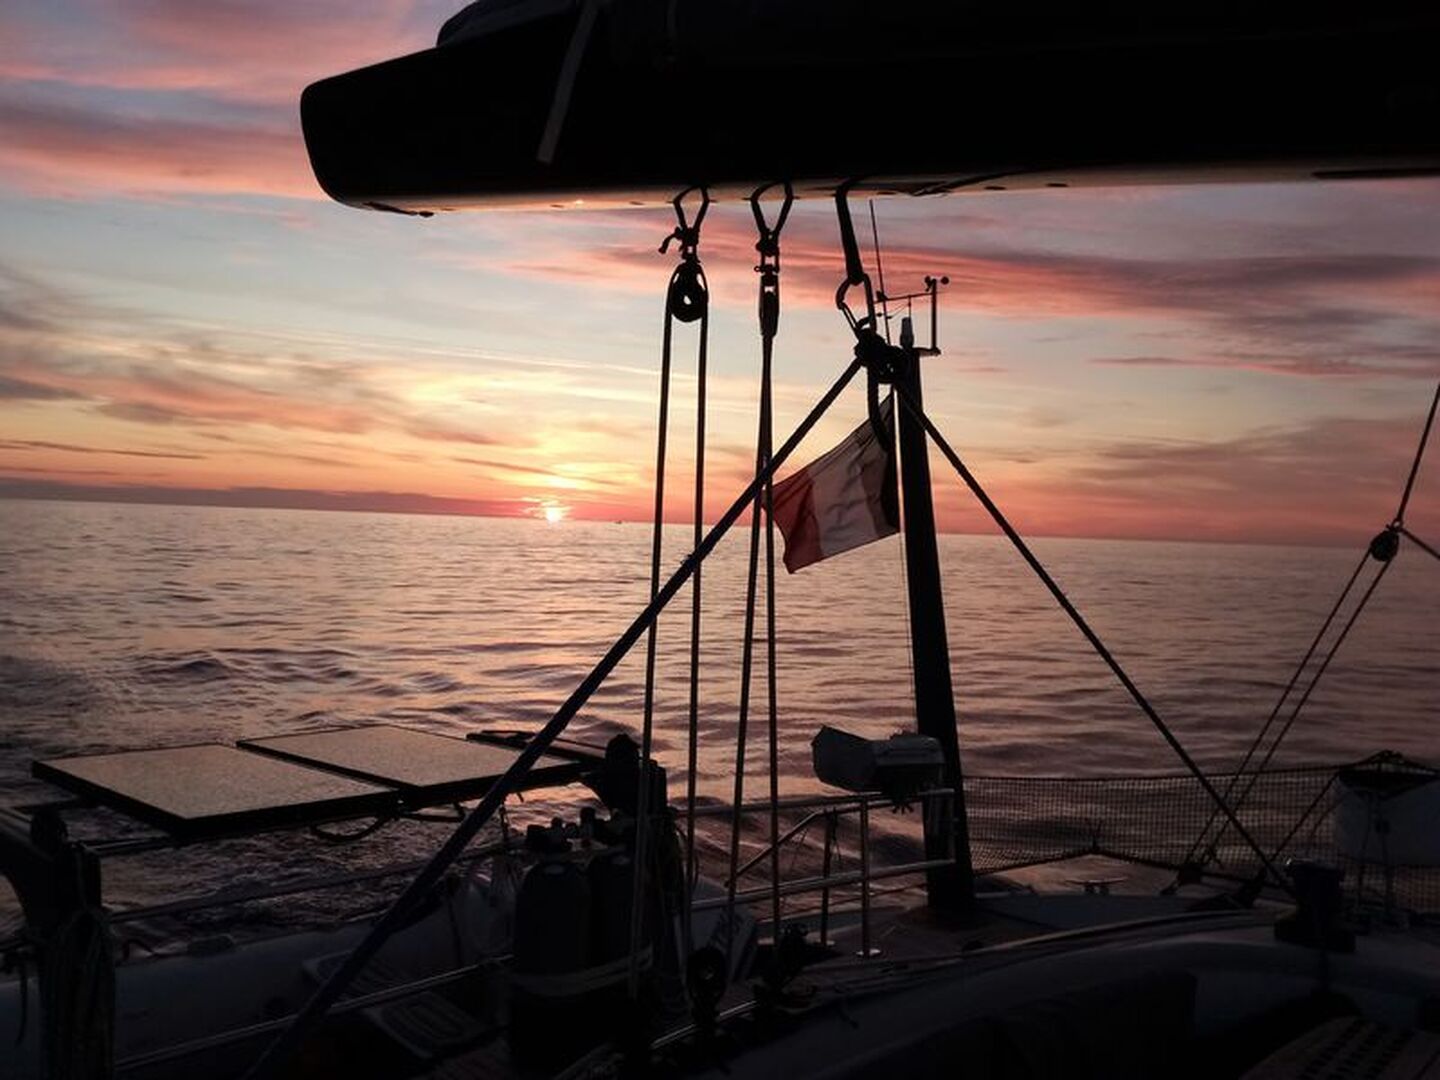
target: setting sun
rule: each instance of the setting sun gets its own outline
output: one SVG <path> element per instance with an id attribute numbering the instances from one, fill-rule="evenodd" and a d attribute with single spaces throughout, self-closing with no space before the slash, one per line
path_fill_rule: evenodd
<path id="1" fill-rule="evenodd" d="M 543 508 L 543 515 L 546 522 L 552 524 L 556 524 L 562 522 L 565 518 L 567 512 L 565 508 L 557 505 L 548 505 Z"/>

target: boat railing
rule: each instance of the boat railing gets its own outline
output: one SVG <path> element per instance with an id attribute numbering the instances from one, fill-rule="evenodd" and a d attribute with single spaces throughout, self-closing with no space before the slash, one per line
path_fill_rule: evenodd
<path id="1" fill-rule="evenodd" d="M 967 775 L 964 782 L 972 860 L 977 874 L 995 875 L 1093 856 L 1169 874 L 1171 881 L 1204 880 L 1221 887 L 1256 883 L 1262 868 L 1243 839 L 1215 823 L 1210 796 L 1189 774 L 1087 777 Z M 1374 852 L 1356 853 L 1344 833 L 1357 811 L 1355 791 L 1339 780 L 1347 771 L 1398 762 L 1402 768 L 1421 768 L 1388 754 L 1356 763 L 1271 769 L 1260 773 L 1212 775 L 1216 787 L 1246 791 L 1236 813 L 1277 866 L 1291 859 L 1324 861 L 1344 868 L 1349 902 L 1426 916 L 1440 915 L 1440 866 L 1381 862 Z M 804 872 L 772 884 L 765 876 L 754 888 L 739 887 L 747 876 L 763 873 L 774 846 L 768 842 L 753 847 L 735 867 L 736 900 L 759 905 L 776 887 L 783 897 L 820 893 L 820 938 L 827 941 L 833 893 L 858 889 L 862 936 L 866 935 L 871 882 L 918 876 L 948 861 L 905 857 L 881 866 L 871 857 L 877 836 L 870 818 L 894 804 L 885 795 L 791 796 L 777 805 L 788 821 L 776 841 L 782 850 L 814 849 Z M 889 828 L 882 831 L 891 852 L 919 851 L 918 836 L 906 837 Z M 728 805 L 697 806 L 696 817 L 729 817 L 733 812 Z M 768 801 L 741 805 L 741 814 L 768 813 Z M 858 827 L 842 846 L 842 821 L 858 819 Z M 701 909 L 723 906 L 725 899 L 706 898 L 695 905 Z M 729 871 L 709 875 L 728 886 Z M 924 797 L 951 796 L 944 788 Z"/>
<path id="2" fill-rule="evenodd" d="M 966 776 L 964 783 L 973 863 L 978 874 L 994 875 L 1093 855 L 1177 874 L 1188 865 L 1219 884 L 1252 881 L 1259 867 L 1239 838 L 1221 831 L 1204 835 L 1210 807 L 1206 794 L 1188 774 L 1091 777 Z M 875 828 L 874 815 L 897 806 L 886 794 L 810 794 L 781 798 L 775 807 L 787 820 L 777 846 L 788 854 L 791 874 L 776 882 L 766 876 L 749 886 L 746 880 L 763 871 L 773 852 L 770 840 L 748 846 L 733 872 L 734 903 L 759 905 L 777 888 L 782 897 L 819 894 L 819 937 L 826 940 L 836 895 L 847 892 L 859 909 L 865 935 L 872 882 L 918 877 L 950 860 L 922 857 L 917 829 Z M 1335 782 L 1343 766 L 1294 767 L 1253 774 L 1249 795 L 1239 810 L 1241 821 L 1275 858 L 1316 858 L 1347 865 L 1354 899 L 1374 894 L 1378 877 L 1338 847 L 1335 811 L 1344 795 Z M 111 912 L 112 923 L 123 923 L 404 877 L 421 864 L 417 861 L 221 891 Z M 1399 866 L 1383 881 L 1391 902 L 1412 912 L 1440 913 L 1440 870 Z M 769 814 L 769 800 L 755 800 L 735 809 L 723 802 L 695 806 L 697 822 Z M 516 846 L 513 840 L 493 840 L 468 850 L 461 860 L 470 866 Z M 733 871 L 701 861 L 702 871 L 729 893 Z M 942 805 L 954 795 L 948 788 L 916 794 L 916 803 Z M 696 900 L 697 911 L 729 904 L 729 896 Z M 873 858 L 877 838 L 884 841 L 890 862 Z M 1220 773 L 1214 779 L 1222 788 L 1230 778 Z"/>
<path id="3" fill-rule="evenodd" d="M 905 861 L 876 869 L 871 860 L 871 812 L 873 808 L 911 809 L 910 801 L 900 802 L 885 794 L 863 793 L 844 796 L 804 796 L 778 800 L 776 810 L 798 812 L 801 816 L 773 842 L 764 845 L 724 878 L 727 896 L 696 900 L 691 906 L 698 911 L 726 907 L 732 900 L 727 890 L 735 889 L 733 901 L 748 904 L 762 902 L 777 894 L 782 897 L 820 893 L 818 936 L 823 943 L 829 940 L 832 895 L 836 890 L 854 886 L 858 891 L 862 956 L 874 955 L 870 910 L 872 881 L 916 876 L 954 863 L 954 830 L 944 831 L 950 845 L 945 857 Z M 811 827 L 822 821 L 824 838 L 819 872 L 744 890 L 738 888 L 739 881 L 782 847 L 804 845 Z M 834 864 L 839 855 L 839 820 L 852 814 L 857 818 L 857 870 L 835 872 Z M 940 817 L 950 812 L 955 791 L 946 787 L 916 792 L 912 798 Z M 696 807 L 696 816 L 731 816 L 734 812 L 727 806 Z M 769 811 L 770 802 L 742 804 L 739 813 Z"/>

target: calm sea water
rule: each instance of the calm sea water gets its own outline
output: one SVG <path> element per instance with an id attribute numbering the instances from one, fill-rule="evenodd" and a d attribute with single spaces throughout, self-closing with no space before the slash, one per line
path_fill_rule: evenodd
<path id="1" fill-rule="evenodd" d="M 45 793 L 27 774 L 32 758 L 142 746 L 160 746 L 385 721 L 459 734 L 482 727 L 536 728 L 550 715 L 647 598 L 648 526 L 366 514 L 0 501 L 0 784 L 12 803 Z M 1345 550 L 1042 539 L 1033 546 L 1197 758 L 1210 768 L 1235 764 L 1348 575 L 1357 553 Z M 970 772 L 1030 775 L 1178 771 L 1174 758 L 1019 560 L 998 538 L 949 535 L 940 539 L 963 753 Z M 808 742 L 823 722 L 881 736 L 912 724 L 903 570 L 895 538 L 777 581 L 782 791 L 813 791 Z M 1431 762 L 1440 759 L 1440 571 L 1413 552 L 1398 561 L 1287 741 L 1280 761 L 1337 762 L 1388 748 Z M 744 528 L 722 544 L 704 574 L 700 791 L 728 799 L 733 773 L 745 548 Z M 662 626 L 657 748 L 683 791 L 689 595 L 683 592 Z M 571 735 L 597 741 L 640 722 L 644 649 L 637 649 L 573 725 Z M 751 734 L 749 791 L 765 789 L 763 734 Z M 672 567 L 688 549 L 689 527 L 672 528 L 666 538 Z M 153 895 L 151 879 L 121 871 L 117 887 Z"/>

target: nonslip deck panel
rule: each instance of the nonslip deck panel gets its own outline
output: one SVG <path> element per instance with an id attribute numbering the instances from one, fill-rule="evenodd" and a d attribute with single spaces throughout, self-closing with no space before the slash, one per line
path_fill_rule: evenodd
<path id="1" fill-rule="evenodd" d="M 244 750 L 400 789 L 408 805 L 415 805 L 481 796 L 518 759 L 520 748 L 477 743 L 454 737 L 389 725 L 377 725 L 244 740 L 239 744 Z M 575 760 L 544 754 L 526 776 L 522 789 L 566 783 L 578 777 L 581 766 Z"/>
<path id="2" fill-rule="evenodd" d="M 318 823 L 394 812 L 399 802 L 398 792 L 375 784 L 218 744 L 195 745 L 72 757 L 34 762 L 32 775 L 182 838 L 220 835 Z"/>

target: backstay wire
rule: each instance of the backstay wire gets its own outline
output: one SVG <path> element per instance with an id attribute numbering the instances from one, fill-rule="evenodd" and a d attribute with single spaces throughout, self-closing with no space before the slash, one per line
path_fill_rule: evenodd
<path id="1" fill-rule="evenodd" d="M 1179 740 L 1067 596 L 926 414 L 904 387 L 897 385 L 894 390 L 900 402 L 920 424 L 985 510 L 1045 586 L 1057 603 L 1108 667 L 1208 796 L 1223 813 L 1278 886 L 1287 893 L 1292 892 L 1289 883 L 1275 868 L 1269 856 L 1235 815 L 1233 810 L 1199 767 Z"/>
<path id="2" fill-rule="evenodd" d="M 698 322 L 697 355 L 697 404 L 694 544 L 698 548 L 703 529 L 705 398 L 709 309 L 708 285 L 698 254 L 700 231 L 711 200 L 705 187 L 691 187 L 677 194 L 672 202 L 677 224 L 658 249 L 664 254 L 672 241 L 678 243 L 680 261 L 670 277 L 664 310 L 650 584 L 652 604 L 659 592 L 663 543 L 664 495 L 674 323 Z M 640 759 L 637 782 L 635 850 L 630 916 L 627 991 L 633 1001 L 639 996 L 640 946 L 643 933 L 649 871 L 650 798 L 655 776 L 652 761 L 658 619 L 647 631 Z M 698 564 L 693 575 L 690 644 L 688 719 L 690 773 L 686 800 L 693 807 L 698 718 L 698 681 L 702 583 L 701 568 Z M 693 812 L 687 832 L 687 892 L 694 845 Z M 698 192 L 700 202 L 692 223 L 686 214 L 685 199 Z M 688 930 L 688 914 L 683 916 Z"/>
<path id="3" fill-rule="evenodd" d="M 655 597 L 630 624 L 540 730 L 522 748 L 515 759 L 355 947 L 317 989 L 291 1022 L 252 1065 L 243 1080 L 265 1080 L 278 1072 L 383 945 L 404 924 L 414 909 L 435 889 L 452 863 L 493 817 L 534 766 L 654 622 L 746 510 L 751 507 L 758 491 L 775 475 L 847 387 L 864 364 L 853 358 L 767 463 L 713 525 L 696 548 L 661 587 Z"/>

